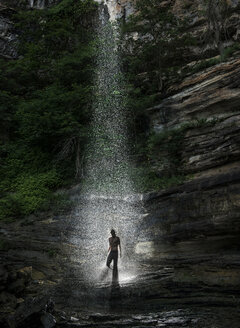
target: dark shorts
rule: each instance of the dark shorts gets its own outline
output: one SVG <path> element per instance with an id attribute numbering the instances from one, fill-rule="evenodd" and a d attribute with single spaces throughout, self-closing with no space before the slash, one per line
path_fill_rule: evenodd
<path id="1" fill-rule="evenodd" d="M 108 268 L 113 260 L 113 268 L 117 268 L 118 256 L 118 251 L 110 251 L 110 252 L 107 259 L 107 264 Z"/>

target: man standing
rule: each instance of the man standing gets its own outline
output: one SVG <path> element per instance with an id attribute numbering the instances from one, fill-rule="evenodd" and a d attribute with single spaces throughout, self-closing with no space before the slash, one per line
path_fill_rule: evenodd
<path id="1" fill-rule="evenodd" d="M 111 232 L 112 237 L 109 238 L 109 247 L 108 252 L 110 251 L 109 255 L 108 256 L 106 265 L 110 268 L 110 265 L 113 260 L 113 269 L 117 269 L 118 255 L 118 247 L 120 251 L 120 258 L 121 256 L 121 248 L 120 239 L 117 235 L 116 237 L 116 233 L 114 229 L 112 229 Z"/>

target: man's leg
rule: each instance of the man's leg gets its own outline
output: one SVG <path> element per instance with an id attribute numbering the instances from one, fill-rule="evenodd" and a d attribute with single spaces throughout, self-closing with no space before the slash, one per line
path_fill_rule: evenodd
<path id="1" fill-rule="evenodd" d="M 116 269 L 117 269 L 118 259 L 118 253 L 119 252 L 115 251 L 113 257 L 113 262 L 114 260 L 113 264 L 113 268 Z"/>
<path id="2" fill-rule="evenodd" d="M 106 262 L 107 267 L 111 268 L 110 267 L 110 265 L 113 259 L 113 255 L 111 250 L 110 252 L 107 259 L 107 264 Z"/>

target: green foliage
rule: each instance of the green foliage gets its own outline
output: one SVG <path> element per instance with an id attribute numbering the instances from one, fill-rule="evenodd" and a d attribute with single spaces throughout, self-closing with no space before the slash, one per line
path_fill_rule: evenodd
<path id="1" fill-rule="evenodd" d="M 47 252 L 49 257 L 52 258 L 56 257 L 57 255 L 57 250 L 52 248 L 50 248 L 50 250 L 49 248 Z"/>
<path id="2" fill-rule="evenodd" d="M 185 134 L 186 128 L 182 127 L 177 129 L 171 130 L 167 130 L 160 133 L 152 133 L 148 140 L 147 146 L 147 150 L 150 161 L 155 160 L 158 156 L 159 153 L 161 158 L 167 159 L 169 166 L 168 170 L 168 174 L 173 175 L 181 173 L 181 154 L 183 139 Z"/>
<path id="3" fill-rule="evenodd" d="M 188 130 L 195 129 L 200 129 L 208 127 L 212 127 L 220 120 L 216 118 L 208 119 L 202 118 L 184 123 L 178 128 L 170 130 L 164 130 L 158 133 L 154 132 L 150 133 L 143 143 L 137 145 L 136 150 L 136 154 L 140 156 L 142 165 L 140 165 L 130 170 L 132 178 L 138 192 L 144 192 L 152 190 L 158 190 L 171 187 L 182 183 L 189 178 L 185 175 L 182 166 L 182 160 L 181 156 L 183 147 L 184 138 Z"/>
<path id="4" fill-rule="evenodd" d="M 57 5 L 45 10 L 20 11 L 14 17 L 16 31 L 19 31 L 19 58 L 11 61 L 0 59 L 0 112 L 2 119 L 0 126 L 1 135 L 0 152 L 0 219 L 15 218 L 30 214 L 37 210 L 47 208 L 54 203 L 60 202 L 60 198 L 53 196 L 53 190 L 64 184 L 72 182 L 79 169 L 76 165 L 81 162 L 81 158 L 84 153 L 84 146 L 88 133 L 88 128 L 91 115 L 92 81 L 95 51 L 94 42 L 94 18 L 97 6 L 93 0 L 76 1 L 72 0 L 63 0 Z"/>
<path id="5" fill-rule="evenodd" d="M 147 143 L 147 152 L 150 159 L 155 157 L 156 152 L 160 152 L 165 153 L 175 167 L 176 171 L 179 166 L 180 168 L 181 158 L 181 152 L 183 144 L 184 137 L 188 129 L 209 127 L 213 126 L 220 120 L 217 118 L 208 119 L 206 118 L 201 118 L 193 121 L 190 121 L 183 124 L 178 128 L 170 130 L 165 130 L 159 133 L 154 132 L 150 134 Z"/>
<path id="6" fill-rule="evenodd" d="M 208 60 L 203 60 L 196 64 L 191 71 L 194 73 L 198 72 L 199 71 L 203 70 L 209 67 L 219 64 L 221 62 L 221 58 L 219 57 L 215 58 L 212 58 Z"/>
<path id="7" fill-rule="evenodd" d="M 5 219 L 9 218 L 14 219 L 30 214 L 39 209 L 47 202 L 51 194 L 50 190 L 55 189 L 59 184 L 59 179 L 56 171 L 53 170 L 46 173 L 36 174 L 31 174 L 33 175 L 26 174 L 19 176 L 15 180 L 15 182 L 12 186 L 14 193 L 9 194 L 1 199 L 0 200 L 0 219 Z"/>
<path id="8" fill-rule="evenodd" d="M 240 43 L 238 42 L 235 43 L 231 46 L 224 49 L 223 54 L 222 60 L 224 61 L 225 60 L 232 56 L 234 53 L 240 50 Z"/>
<path id="9" fill-rule="evenodd" d="M 203 10 L 203 14 L 206 18 L 207 22 L 207 28 L 204 34 L 203 41 L 207 43 L 212 42 L 218 49 L 221 58 L 223 57 L 224 47 L 223 42 L 228 39 L 228 32 L 227 28 L 229 17 L 230 19 L 231 8 L 230 4 L 228 0 L 204 0 L 203 2 L 204 6 Z"/>
<path id="10" fill-rule="evenodd" d="M 123 24 L 124 46 L 124 65 L 128 75 L 129 85 L 129 100 L 128 105 L 133 114 L 131 125 L 131 138 L 134 142 L 136 150 L 149 132 L 149 118 L 146 109 L 153 106 L 161 101 L 169 85 L 169 80 L 179 78 L 179 69 L 184 63 L 183 53 L 187 46 L 195 44 L 196 40 L 187 33 L 188 23 L 186 20 L 182 20 L 173 14 L 171 4 L 164 4 L 158 0 L 139 0 L 136 2 L 137 10 L 137 14 L 134 14 L 127 23 Z M 135 37 L 137 32 L 137 41 Z M 143 144 L 140 148 L 144 148 Z"/>
<path id="11" fill-rule="evenodd" d="M 230 57 L 236 52 L 240 50 L 240 45 L 237 41 L 237 43 L 235 43 L 231 46 L 224 49 L 223 51 L 222 58 L 220 55 L 216 57 L 208 59 L 202 60 L 194 65 L 193 67 L 189 68 L 187 68 L 184 72 L 183 70 L 183 74 L 190 72 L 192 73 L 196 73 L 200 71 L 218 64 L 225 61 Z"/>
<path id="12" fill-rule="evenodd" d="M 146 78 L 150 81 L 145 86 L 146 91 L 151 93 L 164 91 L 164 77 L 166 79 L 170 68 L 177 66 L 183 61 L 182 53 L 186 46 L 194 39 L 184 32 L 187 26 L 187 21 L 182 21 L 173 14 L 171 10 L 171 4 L 163 5 L 157 0 L 139 0 L 136 2 L 137 14 L 133 15 L 128 23 L 124 25 L 124 32 L 128 34 L 128 43 L 131 43 L 131 51 L 126 58 L 132 79 L 135 79 L 136 74 L 146 72 L 147 74 Z M 137 40 L 133 41 L 130 37 L 136 33 L 138 34 Z"/>
<path id="13" fill-rule="evenodd" d="M 169 176 L 159 176 L 153 169 L 150 165 L 146 165 L 148 166 L 137 167 L 133 168 L 131 172 L 131 177 L 136 191 L 139 192 L 143 192 L 156 191 L 172 187 L 180 184 L 186 181 L 187 177 L 183 175 L 178 174 Z"/>

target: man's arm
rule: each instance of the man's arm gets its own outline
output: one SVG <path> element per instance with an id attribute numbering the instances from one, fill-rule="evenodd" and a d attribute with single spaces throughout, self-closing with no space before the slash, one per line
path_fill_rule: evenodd
<path id="1" fill-rule="evenodd" d="M 111 249 L 110 239 L 110 237 L 109 239 L 109 243 L 108 254 Z"/>
<path id="2" fill-rule="evenodd" d="M 121 248 L 120 237 L 119 239 L 119 244 L 120 256 L 120 258 L 122 254 L 121 250 Z"/>

